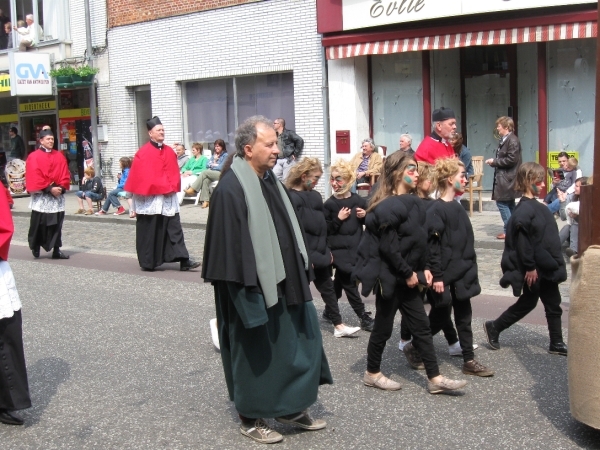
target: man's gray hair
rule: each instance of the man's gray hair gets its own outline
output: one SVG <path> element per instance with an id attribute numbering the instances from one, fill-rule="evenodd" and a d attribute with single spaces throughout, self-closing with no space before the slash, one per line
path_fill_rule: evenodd
<path id="1" fill-rule="evenodd" d="M 258 116 L 253 116 L 245 120 L 236 130 L 235 135 L 236 156 L 244 158 L 245 154 L 244 147 L 247 145 L 253 145 L 257 138 L 257 124 L 262 124 L 266 127 L 273 129 L 273 121 L 270 120 L 263 116 L 257 115 Z"/>
<path id="2" fill-rule="evenodd" d="M 410 134 L 405 134 L 407 133 L 400 135 L 400 140 L 402 137 L 406 137 L 407 141 L 408 139 L 409 145 L 412 145 L 412 138 Z"/>
<path id="3" fill-rule="evenodd" d="M 27 16 L 26 14 L 26 19 L 30 19 L 32 22 L 34 19 L 34 18 L 33 14 L 28 14 Z"/>

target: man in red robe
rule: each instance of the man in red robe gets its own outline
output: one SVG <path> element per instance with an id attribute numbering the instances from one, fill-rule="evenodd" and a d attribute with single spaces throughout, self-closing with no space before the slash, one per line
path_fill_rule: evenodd
<path id="1" fill-rule="evenodd" d="M 70 174 L 65 157 L 53 148 L 54 142 L 54 136 L 50 130 L 44 130 L 39 134 L 40 147 L 28 156 L 26 162 L 26 187 L 31 196 L 30 207 L 32 211 L 28 239 L 30 248 L 35 258 L 40 257 L 40 247 L 47 251 L 53 250 L 52 259 L 66 259 L 70 258 L 59 250 L 62 245 L 61 233 L 65 212 L 65 203 L 64 192 L 70 188 Z"/>
<path id="2" fill-rule="evenodd" d="M 190 259 L 185 244 L 180 220 L 177 194 L 180 190 L 180 171 L 174 150 L 164 143 L 164 127 L 157 116 L 147 121 L 150 141 L 141 147 L 136 153 L 125 185 L 124 190 L 133 194 L 133 208 L 136 212 L 136 250 L 141 270 L 152 271 L 158 266 L 166 262 L 180 262 L 180 271 L 186 271 L 198 267 L 201 263 Z"/>
<path id="3" fill-rule="evenodd" d="M 452 109 L 443 107 L 433 111 L 432 116 L 433 128 L 430 136 L 425 137 L 417 149 L 414 156 L 417 161 L 423 161 L 428 163 L 434 165 L 438 159 L 453 158 L 455 155 L 453 147 L 449 145 L 448 141 L 456 129 L 456 116 Z"/>

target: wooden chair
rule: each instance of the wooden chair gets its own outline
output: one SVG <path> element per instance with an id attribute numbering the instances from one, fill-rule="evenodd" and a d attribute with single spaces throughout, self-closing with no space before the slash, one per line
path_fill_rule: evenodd
<path id="1" fill-rule="evenodd" d="M 478 211 L 482 213 L 482 201 L 483 181 L 482 183 L 483 175 L 483 156 L 472 156 L 472 162 L 474 170 L 474 174 L 469 177 L 469 183 L 468 187 L 469 195 L 469 203 L 470 217 L 472 217 L 473 213 L 474 192 L 478 193 L 479 206 Z"/>
<path id="2" fill-rule="evenodd" d="M 107 191 L 105 187 L 103 187 L 103 194 L 101 199 L 96 201 L 96 205 L 97 211 L 100 211 L 103 202 L 107 197 Z"/>

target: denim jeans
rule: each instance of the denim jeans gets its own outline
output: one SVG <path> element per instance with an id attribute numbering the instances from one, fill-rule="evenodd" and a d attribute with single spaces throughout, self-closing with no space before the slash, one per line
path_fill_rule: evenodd
<path id="1" fill-rule="evenodd" d="M 102 210 L 106 213 L 109 209 L 111 205 L 117 208 L 121 206 L 120 202 L 117 195 L 118 193 L 123 191 L 123 189 L 121 188 L 115 188 L 115 189 L 109 192 L 103 206 L 102 205 Z"/>
<path id="2" fill-rule="evenodd" d="M 515 207 L 515 200 L 511 200 L 509 201 L 496 201 L 497 206 L 504 224 L 504 232 L 506 234 L 507 224 Z"/>
<path id="3" fill-rule="evenodd" d="M 102 199 L 102 195 L 100 194 L 95 193 L 91 191 L 78 191 L 77 193 L 76 191 L 76 196 L 82 199 L 86 198 L 86 197 L 91 199 L 93 201 L 97 201 Z"/>

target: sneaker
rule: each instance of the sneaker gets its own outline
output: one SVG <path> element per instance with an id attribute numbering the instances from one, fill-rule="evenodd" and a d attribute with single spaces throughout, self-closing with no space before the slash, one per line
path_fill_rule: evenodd
<path id="1" fill-rule="evenodd" d="M 283 440 L 283 436 L 279 433 L 271 429 L 267 423 L 261 418 L 248 422 L 242 422 L 240 428 L 240 432 L 245 436 L 249 437 L 257 442 L 267 444 L 279 442 Z"/>
<path id="2" fill-rule="evenodd" d="M 442 376 L 442 380 L 436 383 L 428 381 L 427 389 L 430 394 L 438 394 L 463 388 L 467 384 L 467 380 L 453 380 Z"/>
<path id="3" fill-rule="evenodd" d="M 366 312 L 360 317 L 361 321 L 361 328 L 366 331 L 371 332 L 373 331 L 374 324 L 374 320 L 371 316 L 371 312 Z"/>
<path id="4" fill-rule="evenodd" d="M 404 346 L 403 351 L 411 367 L 416 370 L 425 370 L 424 364 L 420 356 L 417 351 L 413 346 L 412 342 L 409 342 Z"/>
<path id="5" fill-rule="evenodd" d="M 97 215 L 107 215 L 107 212 L 103 211 L 105 210 L 100 209 L 99 211 L 94 214 Z"/>
<path id="6" fill-rule="evenodd" d="M 558 342 L 554 343 L 551 343 L 548 352 L 551 354 L 555 354 L 565 356 L 567 356 L 568 352 L 567 345 L 563 342 Z"/>
<path id="7" fill-rule="evenodd" d="M 470 360 L 472 361 L 465 362 L 462 369 L 463 374 L 484 377 L 489 377 L 494 375 L 494 371 L 487 368 L 487 367 L 475 360 Z"/>
<path id="8" fill-rule="evenodd" d="M 363 384 L 366 386 L 379 388 L 379 389 L 392 391 L 399 390 L 402 388 L 401 384 L 390 379 L 386 377 L 381 373 L 376 377 L 371 376 L 368 372 L 365 372 L 363 379 Z"/>
<path id="9" fill-rule="evenodd" d="M 462 356 L 462 349 L 458 340 L 456 343 L 448 346 L 450 356 Z M 479 349 L 478 348 L 478 344 L 473 344 L 473 350 Z"/>
<path id="10" fill-rule="evenodd" d="M 327 424 L 324 420 L 320 419 L 315 419 L 311 418 L 307 410 L 306 410 L 299 413 L 286 416 L 279 417 L 275 419 L 278 422 L 295 426 L 299 427 L 303 429 L 312 431 L 319 430 L 325 428 Z"/>
<path id="11" fill-rule="evenodd" d="M 486 321 L 483 325 L 487 340 L 492 350 L 499 350 L 500 346 L 498 341 L 499 337 L 499 333 L 494 326 L 493 321 Z"/>
<path id="12" fill-rule="evenodd" d="M 121 215 L 126 213 L 126 211 L 124 207 L 123 206 L 119 206 L 117 210 L 114 214 L 115 215 Z"/>
<path id="13" fill-rule="evenodd" d="M 90 210 L 85 211 L 84 215 L 94 215 L 94 213 L 92 209 L 88 209 Z"/>
<path id="14" fill-rule="evenodd" d="M 217 320 L 218 319 L 214 318 L 209 321 L 209 326 L 210 328 L 212 341 L 214 346 L 219 350 L 220 350 L 219 334 L 218 333 Z"/>
<path id="15" fill-rule="evenodd" d="M 334 328 L 334 337 L 338 338 L 345 337 L 349 336 L 359 331 L 361 327 L 351 327 L 344 325 L 345 326 L 341 329 Z"/>
<path id="16" fill-rule="evenodd" d="M 405 346 L 412 341 L 412 339 L 407 341 L 402 340 L 399 342 L 398 347 L 400 351 L 403 351 Z"/>
<path id="17" fill-rule="evenodd" d="M 79 209 L 73 214 L 84 214 L 85 212 L 85 210 L 83 209 Z"/>

